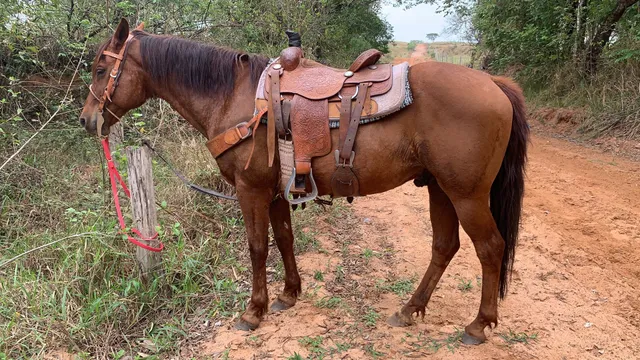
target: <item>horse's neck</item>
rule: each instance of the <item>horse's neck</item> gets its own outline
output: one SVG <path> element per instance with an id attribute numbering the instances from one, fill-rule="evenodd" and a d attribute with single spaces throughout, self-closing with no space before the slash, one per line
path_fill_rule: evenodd
<path id="1" fill-rule="evenodd" d="M 202 94 L 192 90 L 187 90 L 180 86 L 171 86 L 165 87 L 150 85 L 155 96 L 168 102 L 172 108 L 176 111 L 208 139 L 210 139 L 243 121 L 248 121 L 253 114 L 254 106 L 255 89 L 251 83 L 249 67 L 239 69 L 233 94 L 224 100 L 222 96 L 216 97 L 206 94 Z"/>

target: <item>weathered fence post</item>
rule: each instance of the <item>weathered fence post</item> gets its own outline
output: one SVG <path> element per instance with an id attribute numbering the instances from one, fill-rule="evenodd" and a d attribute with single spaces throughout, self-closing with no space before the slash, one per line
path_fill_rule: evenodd
<path id="1" fill-rule="evenodd" d="M 133 215 L 133 226 L 140 230 L 141 234 L 146 237 L 151 237 L 156 233 L 157 219 L 154 189 L 152 171 L 152 164 L 150 150 L 145 147 L 127 147 L 126 151 L 128 162 L 128 169 L 129 187 L 131 194 L 131 204 Z M 158 275 L 161 269 L 162 262 L 160 253 L 152 252 L 139 247 L 136 249 L 136 255 L 142 274 L 143 280 L 148 280 L 151 276 Z M 140 240 L 141 242 L 153 246 L 158 245 L 152 242 Z"/>

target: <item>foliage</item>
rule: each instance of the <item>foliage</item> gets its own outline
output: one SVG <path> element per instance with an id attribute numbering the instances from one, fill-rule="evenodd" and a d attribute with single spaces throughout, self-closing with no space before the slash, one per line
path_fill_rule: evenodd
<path id="1" fill-rule="evenodd" d="M 579 129 L 590 135 L 600 135 L 613 132 L 617 135 L 636 137 L 640 136 L 640 101 L 637 84 L 639 79 L 640 57 L 640 0 L 526 0 L 520 1 L 498 0 L 396 0 L 396 5 L 410 7 L 421 3 L 438 4 L 440 11 L 448 15 L 447 33 L 454 33 L 477 45 L 471 55 L 472 65 L 486 71 L 514 76 L 522 84 L 529 99 L 543 107 L 554 106 L 584 108 L 586 112 L 585 120 L 579 124 Z"/>
<path id="2" fill-rule="evenodd" d="M 438 38 L 439 34 L 437 33 L 430 33 L 426 34 L 426 38 L 430 41 L 433 42 Z"/>

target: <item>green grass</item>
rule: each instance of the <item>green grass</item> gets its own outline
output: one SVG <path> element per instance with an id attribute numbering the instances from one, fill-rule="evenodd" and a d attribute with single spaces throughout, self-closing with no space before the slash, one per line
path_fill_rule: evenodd
<path id="1" fill-rule="evenodd" d="M 365 352 L 374 359 L 377 359 L 384 358 L 386 354 L 382 352 L 375 350 L 374 345 L 372 344 L 366 344 L 364 348 Z"/>
<path id="2" fill-rule="evenodd" d="M 311 360 L 316 359 L 323 359 L 327 353 L 327 349 L 323 347 L 324 338 L 322 336 L 312 337 L 307 336 L 297 340 L 301 345 L 307 348 L 310 354 L 307 359 Z"/>
<path id="3" fill-rule="evenodd" d="M 460 278 L 457 287 L 460 291 L 464 292 L 468 292 L 472 290 L 473 288 L 472 280 L 468 280 L 466 279 Z"/>
<path id="4" fill-rule="evenodd" d="M 379 318 L 382 316 L 375 311 L 376 310 L 370 309 L 362 316 L 362 320 L 367 327 L 375 327 Z"/>
<path id="5" fill-rule="evenodd" d="M 464 333 L 463 330 L 455 329 L 454 333 L 448 335 L 444 338 L 434 338 L 429 336 L 425 336 L 425 333 L 419 332 L 416 336 L 411 333 L 407 332 L 400 342 L 406 343 L 413 351 L 421 351 L 426 350 L 433 354 L 437 353 L 440 349 L 445 348 L 452 353 L 459 347 Z"/>
<path id="6" fill-rule="evenodd" d="M 319 308 L 324 308 L 333 309 L 338 307 L 342 305 L 344 301 L 340 298 L 336 297 L 323 297 L 315 302 L 314 305 Z"/>
<path id="7" fill-rule="evenodd" d="M 512 331 L 510 328 L 508 333 L 498 334 L 509 346 L 517 343 L 521 343 L 527 345 L 528 345 L 530 341 L 535 341 L 538 337 L 538 333 L 529 334 L 522 332 L 518 333 Z"/>
<path id="8" fill-rule="evenodd" d="M 316 270 L 314 273 L 314 279 L 317 281 L 324 281 L 324 276 L 322 272 L 323 271 Z"/>
<path id="9" fill-rule="evenodd" d="M 116 358 L 143 353 L 164 358 L 178 353 L 180 345 L 194 336 L 203 322 L 222 320 L 244 310 L 250 295 L 245 282 L 250 275 L 250 263 L 243 221 L 237 203 L 217 200 L 197 194 L 183 186 L 168 169 L 154 160 L 154 183 L 158 206 L 159 236 L 165 244 L 161 276 L 146 284 L 140 278 L 134 247 L 116 233 L 117 223 L 110 195 L 110 183 L 104 181 L 98 144 L 80 131 L 43 133 L 0 173 L 0 354 L 8 359 L 36 358 L 61 346 L 80 357 L 91 358 Z M 159 137 L 158 146 L 177 168 L 193 181 L 201 185 L 229 192 L 196 132 L 181 125 L 182 121 L 172 113 L 165 113 L 165 117 L 147 121 L 147 130 Z M 297 252 L 319 248 L 313 228 L 321 209 L 313 205 L 293 216 Z M 274 280 L 283 278 L 283 267 L 276 250 L 270 255 L 269 266 L 275 269 Z M 6 264 L 7 260 L 40 246 L 67 238 Z M 128 201 L 122 196 L 121 201 L 127 224 L 132 224 Z M 59 128 L 77 129 L 77 118 L 66 121 L 61 118 Z M 119 168 L 126 180 L 126 165 L 120 155 Z M 145 113 L 158 105 L 153 103 L 140 110 Z M 330 210 L 330 216 L 339 210 Z"/>
<path id="10" fill-rule="evenodd" d="M 402 279 L 390 282 L 383 280 L 378 281 L 376 287 L 380 290 L 386 292 L 391 292 L 401 297 L 403 297 L 413 291 L 413 285 L 415 281 L 414 279 Z"/>

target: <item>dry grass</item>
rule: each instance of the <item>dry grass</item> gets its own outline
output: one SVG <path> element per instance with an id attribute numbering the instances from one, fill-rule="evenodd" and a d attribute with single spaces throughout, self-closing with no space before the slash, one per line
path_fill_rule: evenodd
<path id="1" fill-rule="evenodd" d="M 588 79 L 576 71 L 576 66 L 569 66 L 559 69 L 551 79 L 540 82 L 525 79 L 524 83 L 528 89 L 528 98 L 533 107 L 569 108 L 574 110 L 581 115 L 572 120 L 576 125 L 576 130 L 585 137 L 595 137 L 607 135 L 631 139 L 640 139 L 640 86 L 640 71 L 637 64 L 621 64 L 605 62 L 597 76 L 592 79 Z"/>

